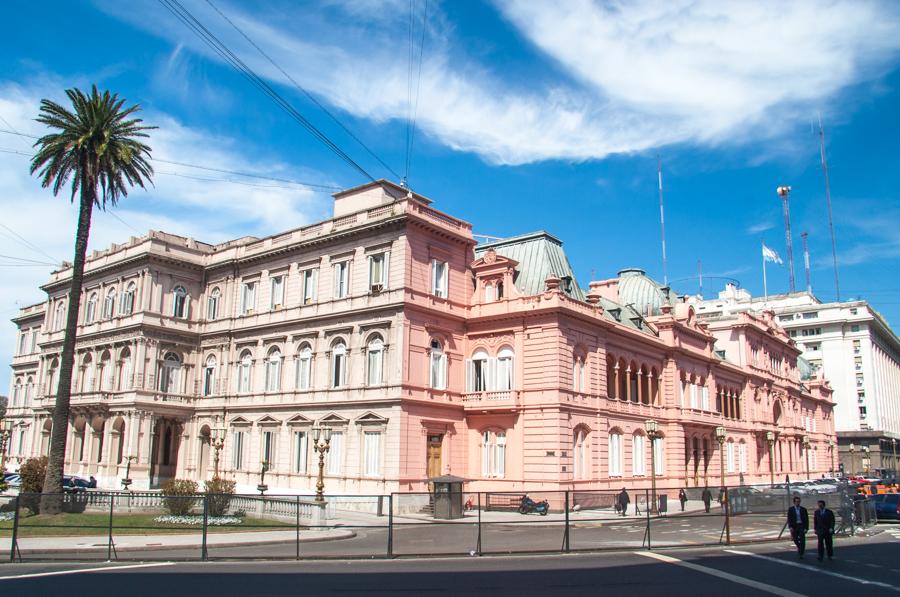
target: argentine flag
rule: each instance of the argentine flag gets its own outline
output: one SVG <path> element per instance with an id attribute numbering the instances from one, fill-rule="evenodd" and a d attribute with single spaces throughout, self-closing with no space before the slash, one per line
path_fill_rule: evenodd
<path id="1" fill-rule="evenodd" d="M 771 249 L 764 244 L 762 246 L 762 255 L 765 261 L 769 261 L 780 265 L 784 265 L 782 260 L 775 250 Z"/>

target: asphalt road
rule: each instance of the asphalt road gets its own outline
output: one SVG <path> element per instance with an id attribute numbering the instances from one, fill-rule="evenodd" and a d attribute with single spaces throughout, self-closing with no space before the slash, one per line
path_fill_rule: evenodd
<path id="1" fill-rule="evenodd" d="M 601 591 L 605 594 L 637 596 L 774 595 L 897 595 L 900 591 L 900 526 L 872 537 L 838 540 L 835 560 L 818 563 L 813 552 L 800 561 L 788 542 L 732 548 L 675 549 L 544 556 L 437 558 L 425 559 L 304 561 L 300 562 L 237 562 L 121 564 L 0 564 L 0 595 L 126 594 L 130 597 L 150 596 L 245 595 L 583 595 Z"/>

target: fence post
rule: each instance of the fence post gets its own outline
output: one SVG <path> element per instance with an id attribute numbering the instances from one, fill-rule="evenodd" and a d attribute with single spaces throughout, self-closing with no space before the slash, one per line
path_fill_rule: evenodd
<path id="1" fill-rule="evenodd" d="M 15 562 L 15 554 L 17 550 L 17 541 L 19 518 L 20 502 L 21 494 L 15 497 L 15 505 L 13 525 L 11 540 L 10 557 L 10 562 Z"/>
<path id="2" fill-rule="evenodd" d="M 203 562 L 208 560 L 208 547 L 207 543 L 208 523 L 208 514 L 209 510 L 208 505 L 209 494 L 207 493 L 203 495 L 203 517 L 202 540 L 201 558 Z"/>
<path id="3" fill-rule="evenodd" d="M 112 557 L 113 539 L 113 524 L 114 502 L 114 494 L 110 493 L 108 495 L 110 502 L 109 514 L 108 535 L 108 543 L 107 562 L 111 561 Z"/>
<path id="4" fill-rule="evenodd" d="M 730 528 L 730 497 L 728 488 L 726 486 L 724 495 L 725 525 L 726 541 L 726 545 L 731 545 Z"/>
<path id="5" fill-rule="evenodd" d="M 299 493 L 296 497 L 296 560 L 300 560 L 300 496 Z"/>
<path id="6" fill-rule="evenodd" d="M 648 550 L 652 549 L 651 540 L 651 517 L 650 498 L 649 491 L 645 489 L 645 503 L 646 525 L 647 546 Z"/>
<path id="7" fill-rule="evenodd" d="M 393 555 L 393 492 L 388 497 L 388 523 L 387 546 L 387 556 L 392 559 Z"/>
<path id="8" fill-rule="evenodd" d="M 569 506 L 569 492 L 567 489 L 565 492 L 565 503 L 564 507 L 565 513 L 565 521 L 564 544 L 564 552 L 568 553 L 570 550 L 570 529 Z"/>
<path id="9" fill-rule="evenodd" d="M 476 493 L 478 497 L 477 514 L 477 537 L 476 552 L 478 556 L 482 556 L 482 523 L 481 519 L 482 503 L 482 496 L 481 492 Z"/>

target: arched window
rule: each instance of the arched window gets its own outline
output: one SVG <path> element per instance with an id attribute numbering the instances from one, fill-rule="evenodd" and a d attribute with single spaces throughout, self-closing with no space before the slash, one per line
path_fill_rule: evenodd
<path id="1" fill-rule="evenodd" d="M 158 388 L 160 392 L 175 394 L 179 393 L 180 385 L 179 387 L 180 378 L 181 362 L 179 358 L 175 353 L 170 352 L 165 354 L 163 361 L 160 366 Z"/>
<path id="2" fill-rule="evenodd" d="M 215 371 L 217 363 L 216 359 L 214 355 L 209 355 L 206 360 L 206 363 L 204 368 L 203 385 L 203 396 L 209 396 L 213 394 L 215 390 Z"/>
<path id="3" fill-rule="evenodd" d="M 471 362 L 470 387 L 470 391 L 475 392 L 483 392 L 489 390 L 489 360 L 488 353 L 483 350 L 478 350 L 473 355 Z"/>
<path id="4" fill-rule="evenodd" d="M 576 480 L 587 479 L 587 432 L 584 427 L 577 427 L 573 433 L 573 446 L 572 450 L 573 458 L 573 475 Z"/>
<path id="5" fill-rule="evenodd" d="M 434 389 L 442 390 L 446 388 L 447 368 L 447 357 L 439 340 L 433 339 L 430 344 L 430 386 Z"/>
<path id="6" fill-rule="evenodd" d="M 66 308 L 65 301 L 61 301 L 57 303 L 55 314 L 53 329 L 57 331 L 64 329 L 66 316 Z"/>
<path id="7" fill-rule="evenodd" d="M 33 395 L 33 391 L 34 381 L 33 377 L 29 376 L 26 380 L 24 392 L 24 405 L 29 405 Z"/>
<path id="8" fill-rule="evenodd" d="M 23 382 L 22 378 L 16 378 L 15 384 L 13 388 L 12 405 L 17 405 L 22 395 Z"/>
<path id="9" fill-rule="evenodd" d="M 342 340 L 338 340 L 332 347 L 331 372 L 331 384 L 333 388 L 338 388 L 342 387 L 346 384 L 347 354 L 346 346 Z"/>
<path id="10" fill-rule="evenodd" d="M 98 365 L 97 374 L 99 378 L 99 382 L 98 386 L 101 391 L 108 391 L 111 389 L 112 381 L 112 371 L 110 367 L 111 356 L 109 351 L 104 351 L 100 358 Z"/>
<path id="11" fill-rule="evenodd" d="M 622 477 L 622 434 L 618 431 L 613 431 L 609 433 L 608 460 L 609 477 Z"/>
<path id="12" fill-rule="evenodd" d="M 378 385 L 383 383 L 384 342 L 380 336 L 373 336 L 369 341 L 367 347 L 367 375 L 368 385 Z"/>
<path id="13" fill-rule="evenodd" d="M 117 386 L 117 390 L 121 391 L 126 390 L 131 388 L 132 368 L 132 363 L 131 352 L 129 348 L 123 348 L 120 354 Z"/>
<path id="14" fill-rule="evenodd" d="M 632 472 L 634 476 L 642 476 L 646 474 L 645 459 L 646 449 L 645 438 L 642 434 L 635 432 L 632 437 Z"/>
<path id="15" fill-rule="evenodd" d="M 657 435 L 652 441 L 652 446 L 654 461 L 655 474 L 658 476 L 665 475 L 664 443 L 663 445 L 664 440 L 662 436 Z"/>
<path id="16" fill-rule="evenodd" d="M 173 317 L 178 318 L 184 318 L 186 314 L 187 292 L 185 288 L 181 286 L 175 286 L 173 293 Z"/>
<path id="17" fill-rule="evenodd" d="M 82 362 L 82 379 L 81 392 L 90 392 L 93 390 L 94 382 L 94 367 L 92 358 L 90 354 L 86 354 Z"/>
<path id="18" fill-rule="evenodd" d="M 273 392 L 281 391 L 281 374 L 282 356 L 279 348 L 273 347 L 269 352 L 266 364 L 266 391 Z"/>
<path id="19" fill-rule="evenodd" d="M 640 402 L 643 404 L 650 404 L 651 381 L 648 369 L 645 364 L 640 367 L 639 385 L 640 383 L 639 390 Z"/>
<path id="20" fill-rule="evenodd" d="M 617 398 L 623 401 L 628 401 L 628 374 L 627 372 L 628 366 L 624 360 L 620 359 L 618 362 L 617 380 L 618 378 Z"/>
<path id="21" fill-rule="evenodd" d="M 505 346 L 499 350 L 497 358 L 496 390 L 501 391 L 508 391 L 513 389 L 514 385 L 514 353 L 511 347 Z"/>
<path id="22" fill-rule="evenodd" d="M 297 362 L 296 381 L 296 388 L 299 390 L 308 390 L 311 386 L 312 360 L 312 350 L 309 344 L 304 344 L 299 350 Z"/>
<path id="23" fill-rule="evenodd" d="M 608 355 L 606 363 L 606 373 L 607 393 L 607 397 L 611 399 L 617 398 L 616 389 L 616 373 L 617 375 L 616 365 L 613 357 L 609 356 Z"/>
<path id="24" fill-rule="evenodd" d="M 629 398 L 631 402 L 636 403 L 639 399 L 639 371 L 635 363 L 633 361 L 627 371 L 629 382 Z"/>
<path id="25" fill-rule="evenodd" d="M 120 313 L 124 315 L 129 315 L 133 313 L 136 288 L 136 284 L 133 282 L 129 282 L 126 286 L 125 290 L 122 294 L 120 301 Z"/>
<path id="26" fill-rule="evenodd" d="M 651 403 L 655 405 L 660 405 L 659 382 L 659 373 L 655 367 L 651 369 L 651 379 L 650 383 L 651 389 Z"/>
<path id="27" fill-rule="evenodd" d="M 238 386 L 237 391 L 240 393 L 245 393 L 250 391 L 251 376 L 252 360 L 252 356 L 249 350 L 246 350 L 241 353 L 238 369 L 238 374 L 237 378 L 238 382 Z"/>
<path id="28" fill-rule="evenodd" d="M 487 282 L 484 286 L 484 302 L 487 303 L 494 302 L 495 298 L 495 290 L 493 284 Z"/>
<path id="29" fill-rule="evenodd" d="M 48 373 L 48 389 L 47 387 L 48 394 L 54 395 L 57 393 L 58 385 L 58 376 L 59 362 L 58 358 L 55 358 L 51 361 Z"/>
<path id="30" fill-rule="evenodd" d="M 96 316 L 96 313 L 98 298 L 96 293 L 92 293 L 89 297 L 85 307 L 84 324 L 91 324 L 94 320 Z"/>
<path id="31" fill-rule="evenodd" d="M 578 392 L 584 392 L 586 384 L 585 375 L 585 360 L 584 356 L 578 355 L 573 355 L 573 369 L 572 373 L 573 377 L 573 391 Z"/>
<path id="32" fill-rule="evenodd" d="M 207 320 L 213 321 L 213 320 L 217 319 L 220 296 L 220 291 L 218 287 L 215 287 L 209 294 L 207 302 Z"/>
<path id="33" fill-rule="evenodd" d="M 482 433 L 482 476 L 485 478 L 505 478 L 506 435 L 504 431 L 495 431 L 487 430 Z"/>
<path id="34" fill-rule="evenodd" d="M 116 292 L 114 288 L 111 288 L 107 293 L 105 299 L 104 299 L 103 316 L 104 319 L 110 319 L 114 317 L 115 313 Z"/>

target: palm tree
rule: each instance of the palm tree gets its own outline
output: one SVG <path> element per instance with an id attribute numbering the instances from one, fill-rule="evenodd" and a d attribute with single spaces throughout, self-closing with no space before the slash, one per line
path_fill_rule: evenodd
<path id="1" fill-rule="evenodd" d="M 108 204 L 113 206 L 135 185 L 142 187 L 151 180 L 153 169 L 149 162 L 151 149 L 139 140 L 148 136 L 144 131 L 155 127 L 142 125 L 142 119 L 128 117 L 140 110 L 139 104 L 123 109 L 124 100 L 108 91 L 100 93 L 94 85 L 89 95 L 78 89 L 69 89 L 65 92 L 72 104 L 72 111 L 50 100 L 43 99 L 37 121 L 55 130 L 41 137 L 35 144 L 37 151 L 30 168 L 33 175 L 38 169 L 43 188 L 51 187 L 55 196 L 71 180 L 71 202 L 79 192 L 80 206 L 75 242 L 75 249 L 56 401 L 53 416 L 48 465 L 43 487 L 42 511 L 49 514 L 58 513 L 61 509 L 62 480 L 70 404 L 71 386 L 77 323 L 92 212 L 94 205 L 105 210 Z"/>

